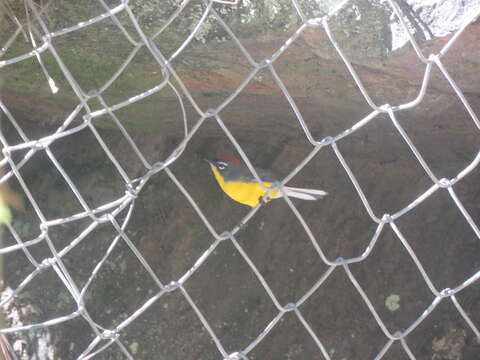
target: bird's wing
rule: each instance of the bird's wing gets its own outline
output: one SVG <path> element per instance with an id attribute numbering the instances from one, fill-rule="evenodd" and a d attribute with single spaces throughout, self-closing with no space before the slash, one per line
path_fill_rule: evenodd
<path id="1" fill-rule="evenodd" d="M 257 173 L 262 181 L 270 182 L 274 182 L 278 180 L 278 176 L 277 178 L 272 172 L 259 168 L 255 168 Z M 244 177 L 246 181 L 255 182 L 257 181 L 251 172 L 249 175 Z"/>

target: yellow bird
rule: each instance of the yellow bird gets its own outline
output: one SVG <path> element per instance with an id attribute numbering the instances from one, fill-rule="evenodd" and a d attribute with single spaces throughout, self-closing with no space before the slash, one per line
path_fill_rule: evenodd
<path id="1" fill-rule="evenodd" d="M 223 191 L 232 199 L 239 203 L 253 207 L 257 205 L 266 191 L 259 184 L 246 165 L 237 158 L 231 155 L 220 155 L 212 160 L 204 159 L 209 163 L 215 178 Z M 328 194 L 322 190 L 298 188 L 284 186 L 283 188 L 287 196 L 307 200 L 317 200 Z M 279 181 L 271 173 L 265 170 L 256 168 L 257 173 L 265 186 L 270 187 L 274 182 Z M 268 196 L 271 199 L 280 198 L 282 195 L 279 189 L 273 189 Z"/>

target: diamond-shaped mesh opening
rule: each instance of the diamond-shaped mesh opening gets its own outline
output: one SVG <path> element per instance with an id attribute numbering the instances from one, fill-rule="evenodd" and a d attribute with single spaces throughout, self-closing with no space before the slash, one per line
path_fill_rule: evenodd
<path id="1" fill-rule="evenodd" d="M 135 243 L 148 262 L 155 270 L 161 281 L 168 283 L 184 276 L 206 250 L 214 243 L 214 237 L 187 199 L 166 174 L 162 172 L 154 176 L 139 196 L 137 200 L 139 211 L 133 215 L 127 233 Z M 154 238 L 150 236 L 145 227 L 145 219 L 149 219 L 147 227 L 156 229 Z M 177 219 L 190 226 L 181 226 L 175 225 L 173 219 Z M 191 194 L 196 200 L 197 194 L 192 190 Z M 155 202 L 150 201 L 152 197 L 156 198 Z M 178 175 L 177 180 L 183 181 Z M 188 188 L 188 183 L 182 184 Z M 172 172 L 176 177 L 176 172 Z M 172 262 L 172 258 L 177 260 Z"/>
<path id="2" fill-rule="evenodd" d="M 75 318 L 67 322 L 62 323 L 56 326 L 48 328 L 47 331 L 43 335 L 46 340 L 47 348 L 50 352 L 54 349 L 55 353 L 62 357 L 78 357 L 86 347 L 94 338 L 91 327 L 89 325 L 83 318 Z M 75 337 L 78 341 L 73 342 L 65 340 L 71 337 Z M 32 351 L 36 350 L 32 346 Z"/>
<path id="3" fill-rule="evenodd" d="M 426 201 L 421 204 L 414 210 L 400 219 L 398 225 L 402 232 L 409 241 L 416 254 L 434 283 L 440 288 L 456 286 L 475 273 L 478 269 L 475 253 L 479 251 L 480 242 L 474 231 L 470 228 L 459 210 L 446 191 L 438 191 Z M 467 227 L 460 233 L 454 230 L 460 226 Z M 474 219 L 478 219 L 478 210 L 472 214 Z M 439 249 L 439 251 L 432 255 L 433 249 Z M 439 263 L 443 265 L 438 269 Z"/>
<path id="4" fill-rule="evenodd" d="M 162 72 L 162 67 L 145 46 L 140 47 L 138 46 L 131 49 L 127 56 L 123 60 L 122 64 L 119 65 L 116 73 L 112 75 L 108 82 L 103 83 L 101 88 L 103 99 L 110 107 L 114 107 L 119 104 L 142 93 L 155 94 L 157 91 L 165 89 L 161 94 L 163 94 L 168 87 L 166 83 L 167 80 Z M 173 97 L 173 94 L 165 94 L 164 97 Z"/>
<path id="5" fill-rule="evenodd" d="M 477 299 L 479 271 L 478 254 L 478 135 L 475 26 L 467 26 L 480 15 L 478 7 L 463 3 L 464 13 L 452 12 L 443 36 L 423 5 L 393 1 L 289 1 L 282 3 L 253 1 L 132 1 L 96 0 L 80 8 L 66 2 L 27 0 L 19 2 L 4 1 L 0 8 L 6 21 L 0 25 L 0 67 L 4 72 L 1 108 L 2 175 L 0 193 L 0 222 L 5 229 L 0 243 L 0 284 L 1 288 L 0 353 L 9 360 L 42 352 L 44 358 L 204 358 L 233 360 L 263 358 L 457 359 L 475 359 L 480 336 Z M 293 196 L 249 207 L 234 202 L 220 190 L 209 166 L 201 160 L 222 153 L 236 154 L 247 172 L 257 166 L 279 172 L 277 186 Z M 297 186 L 307 193 L 324 189 L 330 194 L 320 202 L 301 201 L 284 186 Z M 324 85 L 338 79 L 338 87 Z M 14 202 L 25 199 L 25 209 Z"/>
<path id="6" fill-rule="evenodd" d="M 320 140 L 328 136 L 333 136 L 345 130 L 370 113 L 372 109 L 364 100 L 353 78 L 336 52 L 334 47 L 329 42 L 323 30 L 318 27 L 306 27 L 290 47 L 288 42 L 278 48 L 282 51 L 273 64 L 275 72 L 288 90 L 289 95 L 295 103 L 305 123 L 316 140 Z M 297 61 L 302 63 L 301 71 L 296 71 Z M 318 75 L 314 79 L 311 75 L 312 71 Z M 341 106 L 338 104 L 341 95 Z M 266 75 L 267 79 L 272 75 Z M 267 102 L 269 97 L 265 96 Z"/>
<path id="7" fill-rule="evenodd" d="M 219 245 L 211 254 L 204 264 L 186 283 L 186 288 L 192 298 L 220 339 L 227 351 L 232 352 L 245 347 L 266 327 L 272 318 L 278 312 L 269 296 L 258 279 L 250 269 L 248 265 L 233 244 L 226 242 Z M 214 276 L 213 278 L 206 273 L 205 268 L 213 269 Z M 236 295 L 235 287 L 242 283 L 240 290 L 241 296 Z M 236 316 L 239 312 L 245 315 L 240 319 Z"/>
<path id="8" fill-rule="evenodd" d="M 338 268 L 325 280 L 315 293 L 309 297 L 305 304 L 300 307 L 301 312 L 313 331 L 323 344 L 329 355 L 333 358 L 353 357 L 372 358 L 378 353 L 386 340 L 375 320 L 351 283 L 343 270 Z M 339 287 L 344 295 L 339 299 L 333 295 Z M 318 302 L 329 308 L 328 312 L 322 311 L 318 306 Z"/>
<path id="9" fill-rule="evenodd" d="M 41 262 L 45 257 L 40 255 L 48 253 L 46 246 L 42 243 L 39 244 L 34 244 L 27 247 L 28 251 L 28 255 L 21 250 L 8 251 L 9 260 L 5 262 L 4 266 L 5 276 L 4 280 L 10 289 L 15 290 L 21 290 L 23 282 L 28 276 L 36 276 L 31 274 L 35 272 L 35 266 L 32 264 L 31 259 L 36 262 Z M 10 244 L 5 244 L 3 249 L 8 249 Z M 7 299 L 2 299 L 2 303 L 6 303 Z"/>
<path id="10" fill-rule="evenodd" d="M 150 275 L 128 245 L 121 239 L 114 243 L 114 239 L 110 239 L 107 258 L 107 251 L 103 251 L 102 256 L 105 256 L 105 261 L 101 262 L 101 267 L 98 271 L 94 280 L 84 293 L 85 305 L 93 320 L 105 328 L 111 328 L 117 326 L 129 316 L 149 298 L 151 294 L 159 291 L 159 287 L 154 279 Z M 103 279 L 108 279 L 108 284 L 105 283 Z"/>
<path id="11" fill-rule="evenodd" d="M 154 38 L 161 53 L 169 62 L 175 72 L 172 76 L 182 79 L 189 78 L 183 84 L 191 93 L 195 102 L 201 107 L 225 105 L 225 102 L 229 102 L 234 93 L 245 86 L 248 79 L 254 71 L 254 62 L 249 53 L 246 52 L 242 44 L 234 34 L 226 29 L 220 15 L 209 7 L 203 7 L 197 2 L 190 2 L 187 6 L 167 29 Z M 207 59 L 202 56 L 206 42 L 215 44 L 215 50 Z M 192 29 L 181 23 L 195 21 L 196 26 Z"/>
<path id="12" fill-rule="evenodd" d="M 379 237 L 378 244 L 367 259 L 351 266 L 351 271 L 363 289 L 387 328 L 393 333 L 400 329 L 405 329 L 418 318 L 431 302 L 433 297 L 414 263 L 401 243 L 392 230 L 387 227 Z M 406 237 L 414 243 L 416 238 Z M 390 254 L 396 254 L 393 258 Z"/>
<path id="13" fill-rule="evenodd" d="M 159 358 L 163 357 L 168 358 L 172 354 L 177 352 L 186 358 L 215 358 L 219 356 L 219 353 L 206 329 L 205 329 L 192 308 L 179 290 L 175 292 L 163 295 L 140 316 L 126 328 L 122 336 L 122 340 L 132 356 L 144 357 L 149 355 L 146 350 L 152 347 Z M 173 339 L 161 337 L 157 337 L 157 332 L 161 334 L 167 332 L 173 332 L 178 335 Z M 152 328 L 157 330 L 152 332 Z M 155 292 L 150 295 L 154 296 Z M 215 331 L 219 330 L 215 327 Z"/>
<path id="14" fill-rule="evenodd" d="M 94 123 L 99 129 L 100 133 L 108 136 L 102 136 L 106 145 L 129 176 L 133 178 L 145 173 L 154 164 L 159 161 L 166 161 L 169 156 L 179 149 L 188 129 L 198 122 L 198 116 L 189 112 L 184 101 L 180 101 L 176 96 L 175 92 L 169 84 L 162 83 L 154 88 L 164 87 L 158 93 L 154 92 L 148 96 L 140 99 L 135 99 L 135 102 L 129 104 L 130 99 L 125 98 L 120 102 L 107 109 L 97 101 L 92 102 L 101 105 L 99 109 L 94 111 L 95 116 Z M 114 134 L 107 134 L 101 131 L 105 126 L 110 130 L 115 129 Z M 164 100 L 169 104 L 165 108 L 162 104 Z M 142 115 L 146 108 L 150 115 Z M 163 116 L 169 117 L 165 120 Z M 122 107 L 115 109 L 116 106 Z"/>
<path id="15" fill-rule="evenodd" d="M 69 119 L 75 108 L 76 95 L 66 80 L 53 56 L 47 51 L 40 55 L 41 62 L 44 66 L 45 72 L 42 72 L 42 68 L 37 58 L 33 57 L 11 65 L 8 69 L 1 74 L 5 85 L 5 89 L 13 88 L 8 91 L 4 91 L 2 97 L 2 112 L 7 119 L 3 122 L 4 130 L 9 134 L 8 126 L 14 126 L 17 132 L 33 141 L 53 134 L 59 123 L 74 124 L 76 119 L 79 115 L 74 114 L 72 119 Z M 52 88 L 46 80 L 46 76 L 50 77 L 54 87 L 60 91 L 52 94 Z M 32 103 L 36 104 L 36 112 L 29 109 Z M 18 119 L 25 119 L 21 124 L 17 124 Z M 12 145 L 21 143 L 15 139 Z M 27 141 L 23 138 L 22 142 Z M 16 89 L 13 89 L 14 84 Z"/>
<path id="16" fill-rule="evenodd" d="M 12 327 L 23 326 L 31 324 L 41 323 L 49 320 L 56 319 L 61 323 L 61 318 L 74 312 L 77 307 L 75 302 L 70 292 L 63 286 L 61 281 L 53 267 L 41 270 L 36 276 L 34 280 L 26 284 L 15 296 L 5 303 L 7 307 L 14 306 L 27 307 L 23 312 L 20 308 L 18 313 L 11 317 L 7 317 L 8 325 Z M 49 299 L 48 301 L 38 301 L 42 298 Z"/>
<path id="17" fill-rule="evenodd" d="M 423 357 L 428 358 L 439 358 L 464 356 L 468 360 L 479 348 L 478 342 L 468 325 L 464 320 L 451 300 L 445 299 L 432 312 L 428 319 L 421 324 L 412 332 L 412 336 L 408 339 L 408 343 L 413 353 L 419 358 Z"/>
<path id="18" fill-rule="evenodd" d="M 302 127 L 298 120 L 297 116 L 302 116 L 301 111 L 297 114 L 282 90 L 281 86 L 276 81 L 276 77 L 269 68 L 259 70 L 246 87 L 220 114 L 222 121 L 237 139 L 255 164 L 259 167 L 280 168 L 276 171 L 291 170 L 292 164 L 298 164 L 302 158 L 292 159 L 282 159 L 283 152 L 287 153 L 290 146 L 302 148 L 305 157 L 311 149 Z M 256 131 L 264 131 L 272 140 L 267 143 L 253 144 L 251 133 Z M 319 136 L 324 135 L 316 128 L 315 135 Z M 272 164 L 262 166 L 262 162 Z M 260 126 L 254 126 L 258 121 Z M 246 108 L 245 104 L 250 104 Z"/>
<path id="19" fill-rule="evenodd" d="M 478 153 L 480 138 L 479 129 L 465 107 L 436 67 L 432 71 L 432 78 L 429 85 L 433 88 L 447 88 L 448 93 L 435 96 L 427 92 L 425 96 L 425 102 L 429 102 L 428 111 L 422 103 L 413 108 L 398 113 L 397 120 L 400 125 L 405 131 L 418 151 L 428 164 L 433 173 L 440 178 L 451 178 L 455 176 L 472 162 Z M 426 122 L 433 124 L 433 128 L 427 129 L 423 126 Z M 454 99 L 448 103 L 444 103 L 446 98 Z"/>
<path id="20" fill-rule="evenodd" d="M 367 246 L 377 238 L 378 226 L 369 216 L 349 177 L 340 163 L 331 148 L 324 148 L 313 158 L 291 182 L 292 186 L 299 185 L 303 187 L 315 189 L 323 189 L 329 193 L 321 202 L 304 202 L 300 200 L 292 199 L 298 207 L 300 213 L 313 235 L 314 240 L 329 261 L 333 261 L 338 258 L 350 258 L 362 255 L 367 250 Z M 344 202 L 348 198 L 349 207 L 345 209 Z M 317 221 L 318 217 L 324 219 L 321 223 Z M 338 216 L 338 212 L 342 212 L 343 216 Z M 346 151 L 351 154 L 351 149 Z"/>
<path id="21" fill-rule="evenodd" d="M 115 73 L 116 70 L 121 66 L 123 62 L 113 64 L 108 60 L 112 52 L 118 56 L 117 59 L 122 60 L 127 59 L 133 49 L 133 45 L 129 43 L 123 33 L 115 26 L 104 27 L 103 21 L 81 29 L 53 38 L 52 44 L 63 62 L 73 76 L 80 87 L 86 92 L 92 89 L 97 89 L 104 85 Z M 90 55 L 89 59 L 79 64 L 74 58 L 78 55 L 68 46 L 72 42 L 81 42 L 83 50 Z M 104 22 L 112 22 L 108 18 Z M 87 74 L 96 74 L 93 76 L 87 76 Z"/>
<path id="22" fill-rule="evenodd" d="M 74 147 L 70 146 L 69 137 L 64 137 L 60 138 L 51 146 L 51 150 L 56 156 L 65 173 L 69 176 L 75 186 L 86 202 L 91 208 L 95 208 L 122 197 L 125 192 L 125 188 L 122 168 L 121 164 L 112 162 L 110 155 L 116 160 L 110 149 L 105 151 L 97 140 L 102 138 L 103 130 L 98 131 L 87 128 L 74 135 L 82 138 L 82 142 L 77 142 Z M 96 158 L 96 164 L 85 162 L 85 158 L 77 155 L 80 153 L 88 154 Z M 97 186 L 101 186 L 103 189 L 101 196 L 95 195 L 90 190 Z M 59 184 L 67 182 L 63 177 Z M 99 135 L 95 136 L 94 131 Z"/>
<path id="23" fill-rule="evenodd" d="M 27 212 L 38 211 L 34 208 L 38 205 L 39 211 L 43 212 L 44 216 L 49 220 L 60 217 L 65 217 L 70 216 L 78 212 L 82 211 L 82 207 L 72 191 L 72 190 L 59 171 L 49 159 L 48 154 L 43 150 L 35 153 L 18 172 L 21 177 L 25 179 L 24 182 L 26 187 L 32 196 L 32 200 L 25 199 Z M 39 170 L 39 166 L 42 166 L 44 170 L 43 177 L 43 185 L 40 181 L 36 181 L 32 174 Z M 61 208 L 55 205 L 58 203 L 54 196 L 62 196 L 65 206 Z"/>
<path id="24" fill-rule="evenodd" d="M 442 62 L 450 77 L 455 81 L 456 85 L 460 88 L 468 102 L 470 107 L 478 114 L 479 106 L 473 95 L 475 87 L 474 72 L 472 66 L 479 54 L 479 49 L 474 45 L 478 36 L 468 26 L 461 35 L 451 46 L 442 58 Z M 455 53 L 462 55 L 460 59 L 456 60 L 453 58 Z M 465 11 L 464 16 L 471 16 L 474 12 L 467 13 Z"/>
<path id="25" fill-rule="evenodd" d="M 108 223 L 97 223 L 88 218 L 77 221 L 64 224 L 49 228 L 49 235 L 63 260 L 66 269 L 71 273 L 71 277 L 80 289 L 88 288 L 90 285 L 92 274 L 96 268 L 96 264 L 101 262 L 106 255 L 110 247 L 114 248 L 116 243 L 112 245 L 117 234 L 112 226 Z M 84 259 L 77 254 L 85 254 L 89 257 L 96 259 L 94 264 L 83 264 Z M 82 271 L 74 271 L 79 267 L 83 267 Z"/>
<path id="26" fill-rule="evenodd" d="M 341 156 L 359 184 L 375 214 L 378 218 L 385 213 L 394 212 L 404 207 L 414 200 L 433 184 L 406 144 L 388 117 L 377 117 L 371 122 L 354 133 L 338 142 L 338 152 Z M 400 176 L 404 178 L 405 182 L 397 182 L 393 180 Z M 363 155 L 360 149 L 365 149 L 367 156 Z M 376 154 L 376 156 L 368 156 L 368 154 Z"/>
<path id="27" fill-rule="evenodd" d="M 327 269 L 325 264 L 321 260 L 310 239 L 302 230 L 302 225 L 298 222 L 279 224 L 273 221 L 278 218 L 283 218 L 290 215 L 291 211 L 286 203 L 280 199 L 273 202 L 263 209 L 261 209 L 238 236 L 238 243 L 244 250 L 272 290 L 281 304 L 285 304 L 298 301 L 316 282 Z"/>
<path id="28" fill-rule="evenodd" d="M 232 7 L 231 9 L 216 5 L 214 7 L 218 14 L 223 20 L 228 28 L 240 39 L 243 37 L 250 38 L 250 41 L 241 41 L 244 47 L 257 62 L 263 58 L 271 56 L 278 48 L 283 43 L 295 33 L 301 24 L 301 20 L 293 2 L 247 2 L 242 6 Z M 271 30 L 275 27 L 275 42 L 267 42 L 272 35 Z M 253 38 L 251 34 L 256 34 Z"/>
<path id="29" fill-rule="evenodd" d="M 310 337 L 307 331 L 297 317 L 295 313 L 291 312 L 281 317 L 270 332 L 260 343 L 255 349 L 248 354 L 249 359 L 263 359 L 267 357 L 274 357 L 278 359 L 293 359 L 297 360 L 301 359 L 318 357 L 319 348 L 314 339 Z"/>
<path id="30" fill-rule="evenodd" d="M 135 145 L 134 140 L 127 131 L 123 135 L 120 131 L 116 132 L 114 136 L 110 136 L 104 129 L 95 127 L 93 133 L 88 129 L 84 130 L 85 134 L 84 136 L 86 141 L 92 141 L 92 145 L 95 145 L 96 138 L 100 138 L 108 152 L 100 153 L 101 149 L 94 146 L 91 147 L 92 154 L 101 154 L 104 166 L 97 168 L 87 169 L 91 179 L 97 177 L 96 181 L 101 184 L 106 188 L 106 193 L 112 193 L 112 200 L 115 196 L 120 197 L 123 193 L 125 189 L 123 180 L 127 179 L 133 179 L 146 172 L 146 168 L 149 164 L 141 150 Z M 96 124 L 109 122 L 110 128 L 116 128 L 117 123 L 123 128 L 123 126 L 117 117 L 114 113 L 115 118 L 105 115 L 95 120 Z M 63 145 L 61 139 L 58 143 L 59 148 Z M 74 152 L 69 157 L 68 162 L 70 162 Z M 111 158 L 115 159 L 115 164 L 112 164 Z M 74 169 L 77 167 L 69 165 Z M 81 161 L 81 159 L 76 160 Z"/>
<path id="31" fill-rule="evenodd" d="M 181 52 L 183 57 L 187 57 L 189 50 L 184 55 L 182 50 L 187 48 L 192 49 L 197 45 L 205 42 L 210 30 L 212 27 L 216 30 L 219 26 L 211 17 L 211 6 L 201 2 L 185 2 L 173 11 L 168 19 L 174 19 L 163 24 L 157 24 L 153 29 L 153 37 L 159 49 L 165 58 L 173 61 Z M 169 8 L 174 10 L 174 7 Z"/>
<path id="32" fill-rule="evenodd" d="M 310 32 L 307 38 L 314 50 L 321 53 L 325 56 L 330 56 L 325 43 L 330 42 L 336 49 L 338 53 L 334 57 L 341 57 L 346 66 L 353 77 L 356 91 L 361 90 L 364 100 L 371 106 L 378 106 L 385 102 L 394 105 L 413 101 L 419 93 L 424 75 L 425 67 L 420 58 L 412 51 L 408 52 L 409 60 L 405 59 L 400 52 L 407 52 L 406 48 L 413 50 L 411 44 L 407 41 L 404 46 L 400 46 L 399 39 L 409 39 L 407 31 L 403 25 L 399 23 L 397 16 L 388 2 L 350 1 L 322 26 L 315 30 L 321 33 Z M 385 71 L 382 81 L 386 86 L 380 89 L 373 80 L 375 72 L 387 66 L 392 66 L 392 70 Z M 396 71 L 396 63 L 400 64 L 404 61 L 414 62 L 414 71 Z M 369 24 L 369 30 L 362 28 L 366 20 Z M 335 89 L 327 89 L 331 92 L 335 92 Z M 345 29 L 347 23 L 349 28 Z M 368 62 L 369 66 L 365 66 Z"/>

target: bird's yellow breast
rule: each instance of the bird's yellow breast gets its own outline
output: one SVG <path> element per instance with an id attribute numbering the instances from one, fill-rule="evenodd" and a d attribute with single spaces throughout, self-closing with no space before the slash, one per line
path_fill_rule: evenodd
<path id="1" fill-rule="evenodd" d="M 222 189 L 229 197 L 238 202 L 253 207 L 257 205 L 260 197 L 264 195 L 266 191 L 256 182 L 232 181 L 225 181 L 220 173 L 216 167 L 211 166 L 213 172 L 216 179 L 218 183 Z M 274 190 L 269 193 L 270 197 L 274 198 L 278 194 L 279 190 Z M 267 187 L 271 186 L 273 182 L 262 182 Z"/>

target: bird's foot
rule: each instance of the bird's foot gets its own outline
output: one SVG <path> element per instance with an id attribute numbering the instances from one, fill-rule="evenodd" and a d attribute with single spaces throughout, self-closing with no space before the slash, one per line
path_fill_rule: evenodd
<path id="1" fill-rule="evenodd" d="M 260 196 L 259 198 L 259 202 L 263 205 L 265 205 L 272 199 L 268 196 Z"/>

